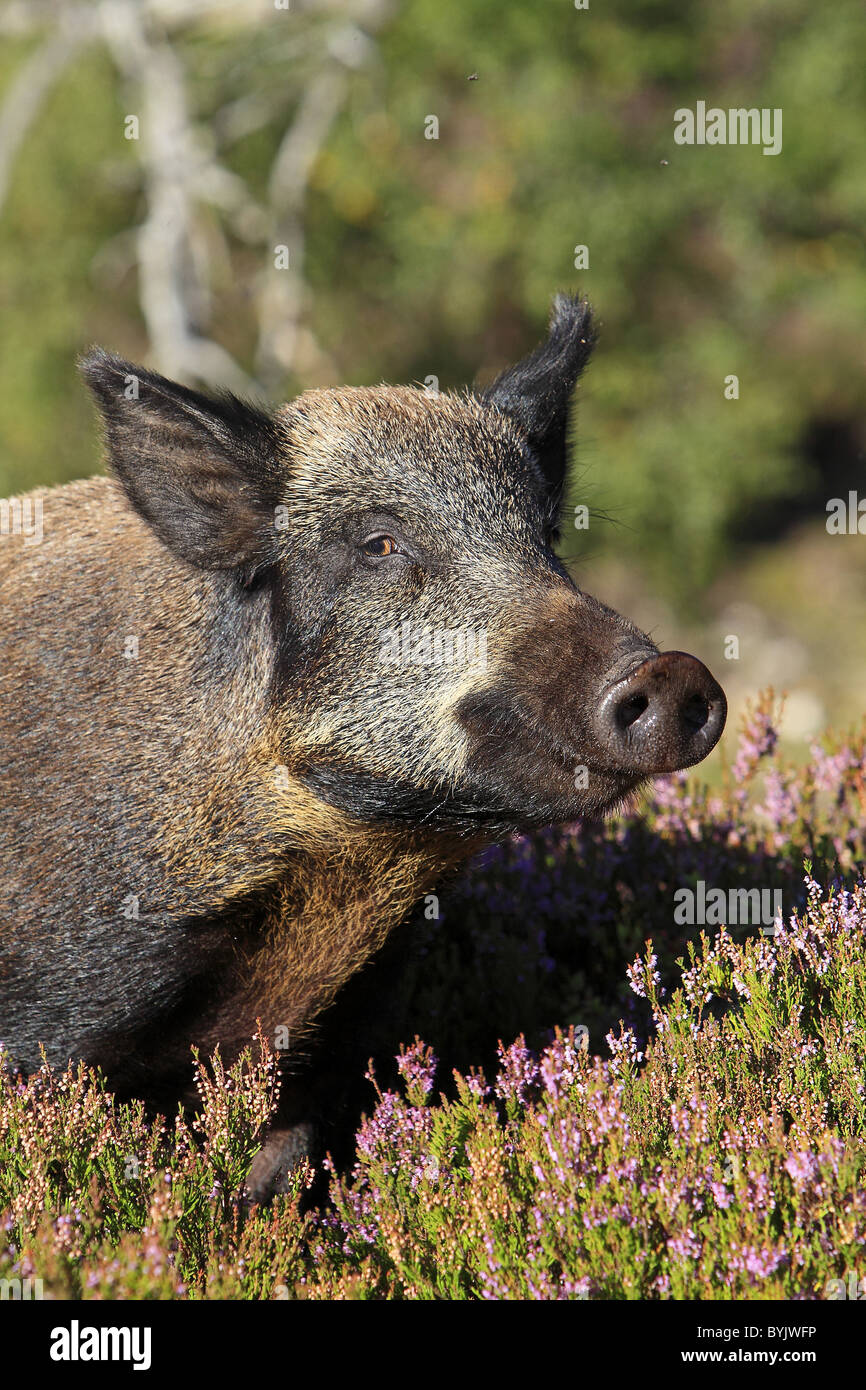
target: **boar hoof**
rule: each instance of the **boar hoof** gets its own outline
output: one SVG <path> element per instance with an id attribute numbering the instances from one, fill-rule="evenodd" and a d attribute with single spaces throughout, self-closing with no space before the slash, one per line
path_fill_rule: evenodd
<path id="1" fill-rule="evenodd" d="M 245 1186 L 245 1196 L 250 1203 L 266 1204 L 278 1195 L 285 1194 L 289 1189 L 289 1176 L 304 1160 L 312 1157 L 314 1148 L 314 1129 L 310 1123 L 300 1123 L 291 1127 L 272 1130 L 268 1135 L 262 1148 L 255 1156 Z"/>

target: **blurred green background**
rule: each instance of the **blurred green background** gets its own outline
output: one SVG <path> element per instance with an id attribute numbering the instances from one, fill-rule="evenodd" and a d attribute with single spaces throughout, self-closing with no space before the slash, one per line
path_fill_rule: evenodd
<path id="1" fill-rule="evenodd" d="M 866 499 L 866 9 L 860 0 L 817 6 L 804 0 L 628 0 L 576 10 L 572 0 L 348 0 L 338 3 L 268 0 L 118 0 L 64 5 L 0 3 L 0 495 L 90 474 L 99 466 L 93 414 L 76 374 L 75 355 L 93 341 L 198 384 L 242 386 L 280 399 L 312 385 L 437 379 L 443 388 L 485 379 L 536 343 L 555 289 L 585 290 L 602 321 L 598 350 L 580 391 L 573 498 L 593 508 L 588 531 L 564 530 L 577 581 L 630 614 L 662 643 L 698 651 L 730 691 L 735 713 L 748 693 L 769 682 L 790 692 L 787 736 L 803 746 L 828 720 L 843 725 L 862 715 L 866 693 L 866 535 L 828 535 L 826 502 L 853 489 Z M 760 146 L 683 146 L 673 143 L 675 109 L 708 106 L 782 108 L 783 152 L 765 157 Z M 725 399 L 725 377 L 739 377 L 739 399 Z M 275 247 L 286 246 L 290 268 L 277 269 Z M 588 247 L 588 266 L 575 269 L 575 247 Z M 739 658 L 725 658 L 727 637 L 738 637 Z"/>

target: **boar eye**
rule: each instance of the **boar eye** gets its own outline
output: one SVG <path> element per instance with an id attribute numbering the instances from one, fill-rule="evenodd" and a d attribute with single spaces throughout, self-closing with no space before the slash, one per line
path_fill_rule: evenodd
<path id="1" fill-rule="evenodd" d="M 378 558 L 400 553 L 404 553 L 392 536 L 382 534 L 374 536 L 362 543 L 361 550 L 366 555 Z"/>

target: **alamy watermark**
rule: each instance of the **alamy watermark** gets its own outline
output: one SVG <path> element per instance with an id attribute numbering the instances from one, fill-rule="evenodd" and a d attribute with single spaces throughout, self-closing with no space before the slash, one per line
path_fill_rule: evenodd
<path id="1" fill-rule="evenodd" d="M 399 627 L 386 629 L 380 635 L 379 662 L 390 664 L 447 667 L 467 666 L 487 670 L 487 632 L 483 629 L 449 628 L 435 628 L 428 626 L 417 626 L 405 620 Z"/>
<path id="2" fill-rule="evenodd" d="M 0 1301 L 19 1301 L 42 1300 L 44 1297 L 43 1282 L 42 1278 L 25 1278 L 13 1277 L 11 1278 L 0 1278 Z"/>
<path id="3" fill-rule="evenodd" d="M 681 888 L 674 891 L 674 922 L 678 925 L 748 925 L 770 927 L 782 917 L 782 889 L 737 888 L 727 889 L 708 887 L 704 880 L 698 880 L 694 889 Z"/>
<path id="4" fill-rule="evenodd" d="M 860 498 L 855 490 L 849 490 L 847 498 L 831 498 L 825 506 L 828 514 L 825 525 L 828 534 L 839 534 L 866 535 L 866 497 Z"/>
<path id="5" fill-rule="evenodd" d="M 26 495 L 20 498 L 0 499 L 0 537 L 15 535 L 23 536 L 25 545 L 39 545 L 43 538 L 43 502 L 41 496 Z"/>
<path id="6" fill-rule="evenodd" d="M 52 1361 L 61 1362 L 77 1361 L 126 1362 L 131 1363 L 134 1371 L 150 1369 L 151 1362 L 152 1328 L 137 1326 L 81 1326 L 78 1319 L 72 1319 L 69 1326 L 57 1326 L 52 1330 L 49 1354 Z"/>
<path id="7" fill-rule="evenodd" d="M 706 101 L 698 100 L 694 112 L 689 108 L 678 108 L 674 113 L 674 142 L 679 145 L 759 145 L 763 145 L 763 155 L 776 156 L 782 151 L 782 108 L 708 108 Z"/>
<path id="8" fill-rule="evenodd" d="M 866 1278 L 859 1278 L 856 1272 L 850 1271 L 847 1275 L 847 1280 L 839 1278 L 832 1278 L 827 1281 L 825 1289 L 825 1294 L 828 1301 L 841 1301 L 845 1300 L 858 1301 L 866 1301 Z"/>

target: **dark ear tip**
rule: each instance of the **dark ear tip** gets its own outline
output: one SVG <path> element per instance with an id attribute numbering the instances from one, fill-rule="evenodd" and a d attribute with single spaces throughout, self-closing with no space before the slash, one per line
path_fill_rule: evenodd
<path id="1" fill-rule="evenodd" d="M 84 377 L 89 379 L 93 375 L 97 374 L 107 366 L 118 360 L 111 353 L 99 346 L 95 345 L 79 355 L 77 362 L 78 369 Z"/>
<path id="2" fill-rule="evenodd" d="M 95 347 L 80 356 L 77 363 L 79 371 L 91 390 L 100 395 L 115 394 L 119 378 L 121 383 L 133 369 L 129 363 L 100 347 Z"/>
<path id="3" fill-rule="evenodd" d="M 596 336 L 592 309 L 586 297 L 560 292 L 555 295 L 552 302 L 550 320 L 550 334 L 558 337 L 571 338 L 578 336 L 586 340 L 588 344 L 592 344 Z"/>

